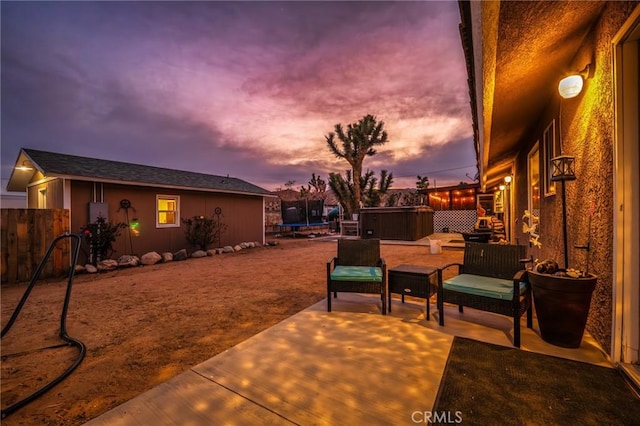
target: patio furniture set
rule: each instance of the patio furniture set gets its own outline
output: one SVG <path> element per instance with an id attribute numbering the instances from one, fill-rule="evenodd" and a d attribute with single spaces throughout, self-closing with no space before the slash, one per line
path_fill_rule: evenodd
<path id="1" fill-rule="evenodd" d="M 380 239 L 340 239 L 338 243 L 337 256 L 327 261 L 327 310 L 331 313 L 331 300 L 340 292 L 379 294 L 381 298 L 381 313 L 386 316 L 387 308 L 391 313 L 391 293 L 400 294 L 403 304 L 407 296 L 426 299 L 426 320 L 430 319 L 430 298 L 436 293 L 439 325 L 444 326 L 444 303 L 456 304 L 461 314 L 465 307 L 508 316 L 513 319 L 514 327 L 513 344 L 520 348 L 520 319 L 526 311 L 528 328 L 532 328 L 532 295 L 523 261 L 525 254 L 525 246 L 466 242 L 463 263 L 452 263 L 440 267 L 408 265 L 402 264 L 389 269 L 380 254 Z M 443 271 L 453 267 L 458 267 L 457 275 L 443 280 Z"/>

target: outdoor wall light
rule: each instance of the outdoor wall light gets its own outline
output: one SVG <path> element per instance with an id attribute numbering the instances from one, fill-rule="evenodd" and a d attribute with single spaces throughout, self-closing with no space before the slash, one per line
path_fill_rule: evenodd
<path id="1" fill-rule="evenodd" d="M 581 71 L 579 73 L 570 75 L 564 78 L 560 81 L 558 86 L 558 90 L 561 96 L 566 99 L 572 98 L 577 96 L 581 93 L 585 79 L 589 77 L 589 70 L 590 66 L 588 63 L 587 66 Z"/>
<path id="2" fill-rule="evenodd" d="M 575 180 L 576 178 L 574 166 L 575 157 L 566 155 L 560 155 L 562 156 L 555 157 L 551 159 L 552 168 L 552 172 L 551 181 L 564 181 Z"/>
<path id="3" fill-rule="evenodd" d="M 506 188 L 507 187 L 503 184 L 501 184 L 500 186 L 499 184 L 499 189 L 500 191 L 504 191 Z"/>
<path id="4" fill-rule="evenodd" d="M 507 185 L 511 183 L 512 181 L 512 176 L 510 175 L 506 175 L 508 176 L 505 176 L 504 180 Z"/>
<path id="5" fill-rule="evenodd" d="M 31 167 L 28 165 L 26 160 L 22 162 L 23 163 L 19 166 L 16 166 L 16 170 L 25 171 L 33 171 L 33 167 Z"/>
<path id="6" fill-rule="evenodd" d="M 579 75 L 571 75 L 561 80 L 558 87 L 559 92 L 562 97 L 566 99 L 576 97 L 581 92 L 583 85 L 583 78 Z"/>

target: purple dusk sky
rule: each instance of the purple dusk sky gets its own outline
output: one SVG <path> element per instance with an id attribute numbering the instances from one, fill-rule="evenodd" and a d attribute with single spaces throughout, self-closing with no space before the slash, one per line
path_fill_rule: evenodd
<path id="1" fill-rule="evenodd" d="M 1 93 L 2 179 L 8 178 L 21 147 L 236 177 L 272 190 L 293 179 L 297 185 L 306 184 L 314 172 L 326 179 L 329 172 L 345 172 L 349 164 L 331 155 L 324 138 L 338 122 L 345 126 L 370 113 L 385 122 L 390 142 L 378 149 L 378 154 L 365 160 L 365 169 L 393 171 L 396 188 L 415 187 L 416 175 L 426 175 L 439 186 L 468 182 L 476 174 L 466 70 L 458 29 L 460 18 L 456 2 L 19 2 L 1 2 Z"/>

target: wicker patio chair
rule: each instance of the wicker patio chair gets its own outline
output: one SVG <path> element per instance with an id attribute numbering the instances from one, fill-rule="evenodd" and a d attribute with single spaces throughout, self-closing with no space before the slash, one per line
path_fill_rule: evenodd
<path id="1" fill-rule="evenodd" d="M 460 314 L 467 307 L 508 316 L 513 319 L 514 329 L 513 345 L 520 348 L 520 318 L 526 311 L 527 315 L 527 327 L 532 329 L 532 301 L 531 288 L 528 282 L 523 261 L 525 254 L 525 247 L 520 245 L 506 245 L 466 242 L 463 263 L 454 263 L 443 266 L 438 272 L 438 296 L 437 301 L 439 312 L 439 325 L 444 326 L 444 302 L 458 305 Z M 458 275 L 443 281 L 442 275 L 443 270 L 452 266 L 458 266 Z"/>
<path id="2" fill-rule="evenodd" d="M 330 259 L 327 263 L 327 310 L 331 313 L 331 293 L 335 299 L 338 292 L 351 292 L 356 293 L 379 294 L 381 298 L 382 314 L 386 316 L 386 263 L 380 255 L 380 239 L 338 239 L 337 256 Z"/>

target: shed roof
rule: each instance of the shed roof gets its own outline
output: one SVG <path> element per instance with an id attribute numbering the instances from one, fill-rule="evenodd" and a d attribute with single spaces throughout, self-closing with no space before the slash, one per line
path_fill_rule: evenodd
<path id="1" fill-rule="evenodd" d="M 234 177 L 213 175 L 123 162 L 91 158 L 23 148 L 18 158 L 7 187 L 9 191 L 25 191 L 34 174 L 39 171 L 46 177 L 57 177 L 81 180 L 150 186 L 170 187 L 186 189 L 220 192 L 239 193 L 264 196 L 273 194 L 258 186 Z M 19 166 L 25 166 L 33 170 L 20 170 Z"/>

